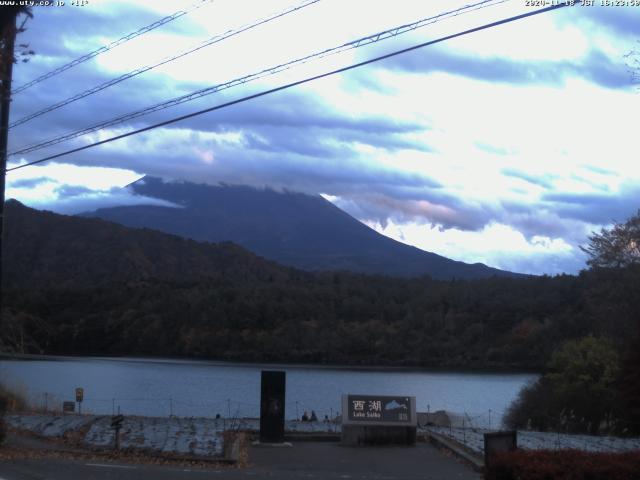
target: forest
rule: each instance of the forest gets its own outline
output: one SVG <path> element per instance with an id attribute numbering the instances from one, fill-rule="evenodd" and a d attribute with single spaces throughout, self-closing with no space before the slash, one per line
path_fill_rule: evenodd
<path id="1" fill-rule="evenodd" d="M 511 369 L 544 370 L 552 352 L 568 340 L 589 336 L 608 337 L 620 351 L 630 348 L 629 340 L 638 338 L 640 268 L 635 262 L 614 268 L 591 267 L 576 275 L 437 281 L 429 278 L 405 279 L 338 272 L 305 272 L 271 263 L 231 244 L 198 243 L 154 231 L 129 229 L 101 220 L 70 217 L 32 210 L 13 202 L 7 208 L 7 243 L 5 251 L 5 308 L 0 349 L 5 351 L 73 355 L 125 355 L 191 357 L 239 361 L 300 362 L 331 364 L 414 366 L 438 368 Z"/>

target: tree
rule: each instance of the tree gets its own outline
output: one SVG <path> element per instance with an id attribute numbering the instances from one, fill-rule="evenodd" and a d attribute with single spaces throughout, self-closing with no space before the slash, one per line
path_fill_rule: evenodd
<path id="1" fill-rule="evenodd" d="M 622 268 L 634 265 L 640 265 L 640 209 L 636 214 L 631 217 L 624 223 L 617 223 L 610 229 L 603 228 L 600 233 L 593 233 L 589 238 L 589 244 L 585 247 L 580 248 L 589 255 L 588 265 L 593 268 Z"/>
<path id="2" fill-rule="evenodd" d="M 11 101 L 11 88 L 13 64 L 17 62 L 15 54 L 15 41 L 16 35 L 24 30 L 24 21 L 20 27 L 16 27 L 16 21 L 19 15 L 26 15 L 25 21 L 33 16 L 30 7 L 13 5 L 0 8 L 0 328 L 2 327 L 3 295 L 2 274 L 3 270 L 2 265 L 2 247 L 4 220 L 5 192 L 9 121 L 9 112 Z"/>
<path id="3" fill-rule="evenodd" d="M 632 50 L 625 55 L 625 58 L 627 58 L 627 67 L 630 74 L 631 78 L 634 83 L 640 84 L 640 49 L 636 49 L 638 48 Z M 640 40 L 638 43 L 640 44 Z"/>
<path id="4" fill-rule="evenodd" d="M 592 401 L 599 401 L 608 397 L 610 388 L 616 379 L 619 369 L 619 362 L 618 355 L 611 341 L 605 338 L 597 338 L 590 336 L 577 340 L 573 340 L 566 343 L 560 349 L 553 353 L 548 365 L 551 370 L 546 376 L 555 386 L 560 395 L 567 398 L 585 396 Z"/>
<path id="5" fill-rule="evenodd" d="M 505 420 L 509 428 L 522 428 L 529 425 L 536 429 L 568 430 L 574 432 L 598 433 L 604 420 L 610 420 L 619 416 L 619 399 L 613 387 L 619 374 L 619 358 L 611 340 L 589 336 L 567 342 L 559 349 L 553 353 L 548 365 L 550 371 L 533 384 L 524 389 L 514 403 L 510 407 Z"/>
<path id="6" fill-rule="evenodd" d="M 590 244 L 583 250 L 591 257 L 587 263 L 592 267 L 591 275 L 597 280 L 590 293 L 590 301 L 596 305 L 609 305 L 609 307 L 601 309 L 601 317 L 608 321 L 601 324 L 609 324 L 609 333 L 626 331 L 626 338 L 622 351 L 621 373 L 615 387 L 621 398 L 623 405 L 621 414 L 629 432 L 640 434 L 640 366 L 640 296 L 637 289 L 640 284 L 640 209 L 624 223 L 616 224 L 610 229 L 603 229 L 600 234 L 589 236 Z M 632 51 L 636 80 L 640 78 L 640 50 Z"/>

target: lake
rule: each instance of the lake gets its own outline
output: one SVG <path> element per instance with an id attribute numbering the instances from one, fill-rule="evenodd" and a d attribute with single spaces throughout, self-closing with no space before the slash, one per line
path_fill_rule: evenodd
<path id="1" fill-rule="evenodd" d="M 301 365 L 268 365 L 158 359 L 49 357 L 35 360 L 0 360 L 0 382 L 25 394 L 33 406 L 59 409 L 62 401 L 75 399 L 74 389 L 81 386 L 84 390 L 83 413 L 111 414 L 119 410 L 127 415 L 168 416 L 188 416 L 259 417 L 260 370 L 286 370 L 286 419 L 300 418 L 304 411 L 314 410 L 321 420 L 326 415 L 331 417 L 339 413 L 341 394 L 349 393 L 416 396 L 417 411 L 445 410 L 465 416 L 467 422 L 475 426 L 498 426 L 507 407 L 524 385 L 539 376 L 529 373 L 478 373 L 380 369 L 330 368 Z"/>

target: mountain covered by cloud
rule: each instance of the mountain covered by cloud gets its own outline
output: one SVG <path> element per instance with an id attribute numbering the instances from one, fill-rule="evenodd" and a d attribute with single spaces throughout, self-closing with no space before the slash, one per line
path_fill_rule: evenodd
<path id="1" fill-rule="evenodd" d="M 634 7 L 580 6 L 559 9 L 405 53 L 346 72 L 241 103 L 243 97 L 501 19 L 533 11 L 521 2 L 500 2 L 387 39 L 293 68 L 164 109 L 151 108 L 176 98 L 233 81 L 285 62 L 465 5 L 463 1 L 404 2 L 401 6 L 366 1 L 367 15 L 362 16 L 360 2 L 321 1 L 286 17 L 189 54 L 11 128 L 9 139 L 9 167 L 15 167 L 185 115 L 182 121 L 8 173 L 7 195 L 35 207 L 73 215 L 107 206 L 148 205 L 175 207 L 171 202 L 134 195 L 121 188 L 143 174 L 201 182 L 289 189 L 323 197 L 372 229 L 393 239 L 455 260 L 532 274 L 576 274 L 586 266 L 581 247 L 590 233 L 632 215 L 638 208 L 640 168 L 636 158 L 640 9 Z M 186 48 L 280 10 L 283 2 L 266 0 L 248 9 L 237 3 L 220 0 L 208 5 L 64 72 L 12 97 L 11 118 L 14 122 L 164 58 L 182 53 Z M 18 87 L 63 64 L 190 5 L 190 1 L 145 2 L 103 2 L 88 9 L 38 9 L 18 39 L 37 54 L 14 68 L 14 84 Z M 17 154 L 21 149 L 117 118 L 130 120 L 29 153 Z M 234 105 L 193 117 L 193 112 L 230 103 Z M 153 113 L 137 117 L 131 113 L 151 109 Z"/>
<path id="2" fill-rule="evenodd" d="M 127 187 L 136 195 L 169 202 L 180 208 L 154 205 L 134 205 L 104 208 L 83 215 L 97 217 L 131 227 L 150 228 L 200 241 L 217 242 L 232 241 L 265 258 L 287 265 L 308 270 L 339 270 L 399 276 L 417 276 L 428 275 L 437 279 L 464 278 L 481 278 L 513 274 L 479 264 L 469 264 L 448 259 L 439 255 L 412 247 L 384 236 L 358 221 L 319 195 L 311 195 L 283 190 L 262 189 L 246 186 L 210 185 L 179 181 L 165 181 L 159 178 L 147 176 Z"/>

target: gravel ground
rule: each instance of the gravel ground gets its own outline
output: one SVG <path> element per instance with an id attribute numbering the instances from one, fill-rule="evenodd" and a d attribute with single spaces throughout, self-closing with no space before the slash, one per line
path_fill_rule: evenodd
<path id="1" fill-rule="evenodd" d="M 221 456 L 223 452 L 223 441 L 224 421 L 204 418 L 125 417 L 120 434 L 120 447 L 183 454 L 203 456 Z M 7 415 L 6 420 L 11 427 L 46 437 L 55 438 L 74 438 L 85 445 L 93 447 L 109 447 L 114 445 L 115 433 L 111 426 L 111 416 L 101 416 L 67 415 L 63 416 L 49 415 Z"/>
<path id="2" fill-rule="evenodd" d="M 221 456 L 223 452 L 223 431 L 228 430 L 259 430 L 259 419 L 225 419 L 174 417 L 125 417 L 120 434 L 120 447 L 171 453 L 204 456 Z M 7 415 L 6 420 L 11 427 L 46 437 L 72 439 L 88 446 L 109 447 L 114 444 L 114 431 L 111 427 L 111 417 L 87 415 Z M 529 431 L 518 431 L 518 447 L 532 450 L 573 448 L 587 451 L 618 452 L 640 449 L 640 438 L 622 438 L 607 436 L 576 435 Z M 482 454 L 484 445 L 483 434 L 491 430 L 436 427 L 429 427 L 418 431 L 432 431 L 448 437 Z M 290 433 L 340 433 L 340 424 L 317 422 L 285 421 L 285 430 Z"/>
<path id="3" fill-rule="evenodd" d="M 259 419 L 224 419 L 177 417 L 125 417 L 120 434 L 120 447 L 157 451 L 167 453 L 184 454 L 202 456 L 221 456 L 223 452 L 223 431 L 228 430 L 259 430 Z M 49 438 L 65 438 L 92 447 L 111 447 L 115 440 L 110 416 L 78 415 L 28 414 L 30 415 L 7 415 L 6 420 L 11 427 Z M 314 422 L 286 421 L 285 428 L 286 432 L 327 433 L 340 432 L 340 426 L 332 423 Z"/>

